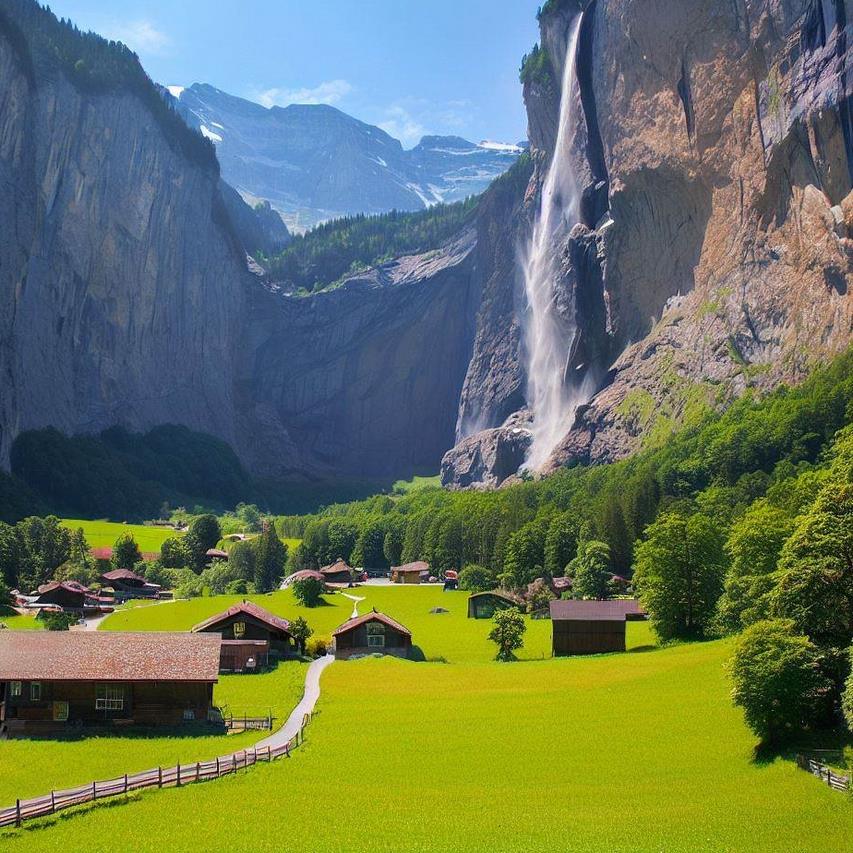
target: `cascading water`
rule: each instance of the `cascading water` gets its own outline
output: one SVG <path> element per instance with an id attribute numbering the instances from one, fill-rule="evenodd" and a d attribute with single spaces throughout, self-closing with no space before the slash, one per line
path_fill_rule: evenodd
<path id="1" fill-rule="evenodd" d="M 582 16 L 578 15 L 572 23 L 564 63 L 558 131 L 554 153 L 541 191 L 540 208 L 522 260 L 527 307 L 525 319 L 528 401 L 533 413 L 532 441 L 525 467 L 535 470 L 543 465 L 568 428 L 568 421 L 580 400 L 576 394 L 571 394 L 566 387 L 566 374 L 569 356 L 576 332 L 574 327 L 567 329 L 557 316 L 555 304 L 555 284 L 557 276 L 556 245 L 579 220 L 580 190 L 567 153 L 576 127 L 575 102 L 577 49 Z"/>

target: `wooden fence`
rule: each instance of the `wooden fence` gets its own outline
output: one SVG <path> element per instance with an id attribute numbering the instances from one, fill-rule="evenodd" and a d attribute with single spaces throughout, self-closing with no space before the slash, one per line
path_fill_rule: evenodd
<path id="1" fill-rule="evenodd" d="M 291 739 L 281 746 L 246 749 L 208 761 L 158 768 L 103 781 L 95 781 L 78 787 L 57 791 L 51 791 L 49 795 L 28 799 L 18 799 L 15 805 L 0 810 L 0 827 L 19 826 L 25 821 L 54 814 L 68 808 L 149 788 L 180 787 L 189 784 L 216 779 L 249 767 L 259 762 L 269 762 L 287 755 L 304 741 L 304 730 L 314 714 L 305 714 L 299 730 Z"/>
<path id="2" fill-rule="evenodd" d="M 797 765 L 802 769 L 816 776 L 826 782 L 829 786 L 835 790 L 847 792 L 851 790 L 850 777 L 838 774 L 824 764 L 814 759 L 802 754 L 797 754 Z"/>
<path id="3" fill-rule="evenodd" d="M 272 730 L 275 719 L 271 713 L 263 717 L 251 717 L 228 714 L 223 716 L 223 721 L 227 730 L 233 732 L 241 732 L 249 730 Z"/>

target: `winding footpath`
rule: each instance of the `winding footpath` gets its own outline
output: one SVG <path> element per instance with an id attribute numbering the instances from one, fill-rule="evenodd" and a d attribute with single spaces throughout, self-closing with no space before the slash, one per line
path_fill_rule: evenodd
<path id="1" fill-rule="evenodd" d="M 256 750 L 268 747 L 275 748 L 284 745 L 299 732 L 305 715 L 312 712 L 320 695 L 320 681 L 322 673 L 335 659 L 333 655 L 328 654 L 312 661 L 309 665 L 306 677 L 303 697 L 293 710 L 284 725 L 271 735 L 253 745 Z"/>

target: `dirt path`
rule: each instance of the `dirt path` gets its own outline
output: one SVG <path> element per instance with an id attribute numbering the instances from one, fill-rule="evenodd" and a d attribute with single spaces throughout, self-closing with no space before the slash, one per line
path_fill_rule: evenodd
<path id="1" fill-rule="evenodd" d="M 300 730 L 304 716 L 313 710 L 320 695 L 320 680 L 322 673 L 335 659 L 332 655 L 328 654 L 323 657 L 315 659 L 309 666 L 306 675 L 305 687 L 303 697 L 293 710 L 284 725 L 273 734 L 255 744 L 254 748 L 276 747 L 284 745 L 288 741 Z"/>

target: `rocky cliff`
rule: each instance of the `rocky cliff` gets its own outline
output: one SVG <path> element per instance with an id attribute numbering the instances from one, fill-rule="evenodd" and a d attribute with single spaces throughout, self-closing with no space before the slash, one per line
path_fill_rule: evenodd
<path id="1" fill-rule="evenodd" d="M 662 440 L 673 427 L 707 406 L 718 406 L 750 387 L 761 389 L 802 378 L 813 364 L 847 347 L 853 328 L 850 295 L 853 222 L 850 50 L 853 5 L 842 0 L 688 0 L 612 0 L 580 4 L 574 0 L 550 0 L 540 18 L 545 57 L 524 83 L 535 169 L 515 240 L 524 240 L 550 157 L 570 158 L 583 188 L 581 219 L 561 248 L 562 268 L 556 291 L 557 308 L 578 331 L 566 373 L 578 387 L 591 376 L 597 389 L 578 411 L 546 469 L 577 461 L 602 461 L 625 456 L 647 440 Z M 519 364 L 524 365 L 523 313 L 479 329 L 474 360 L 485 368 L 462 405 L 458 444 L 445 459 L 442 473 L 447 484 L 497 483 L 505 478 L 507 465 L 493 471 L 494 448 L 504 444 L 518 456 L 520 443 Z M 554 151 L 562 63 L 571 18 L 581 12 L 577 92 L 570 93 L 580 118 L 574 138 L 565 150 Z M 519 305 L 518 283 L 505 273 L 491 299 Z M 478 421 L 465 419 L 472 410 L 487 414 Z M 511 364 L 514 382 L 503 381 Z"/>
<path id="2" fill-rule="evenodd" d="M 284 296 L 247 269 L 247 233 L 280 240 L 282 232 L 239 220 L 247 211 L 221 181 L 213 146 L 172 112 L 128 50 L 73 30 L 29 0 L 0 0 L 0 437 L 0 465 L 7 467 L 12 442 L 22 430 L 53 426 L 69 434 L 94 432 L 116 424 L 140 431 L 165 423 L 181 424 L 225 439 L 254 472 L 267 476 L 391 478 L 435 471 L 442 453 L 453 441 L 458 399 L 470 355 L 477 298 L 473 234 L 468 232 L 443 250 L 393 262 L 311 299 Z"/>

